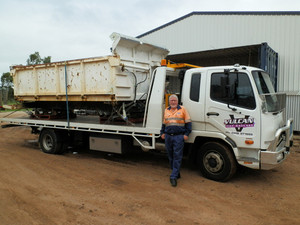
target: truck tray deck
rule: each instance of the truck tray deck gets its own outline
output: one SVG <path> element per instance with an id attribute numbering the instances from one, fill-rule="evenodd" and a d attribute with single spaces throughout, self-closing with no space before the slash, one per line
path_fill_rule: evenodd
<path id="1" fill-rule="evenodd" d="M 81 131 L 110 134 L 122 135 L 126 135 L 131 136 L 139 143 L 143 146 L 139 138 L 152 138 L 152 146 L 144 146 L 150 149 L 154 149 L 156 141 L 154 140 L 160 137 L 160 129 L 142 127 L 142 124 L 135 124 L 135 126 L 129 125 L 113 125 L 99 124 L 99 117 L 95 116 L 77 116 L 76 118 L 70 119 L 69 124 L 66 119 L 48 120 L 43 120 L 33 119 L 28 116 L 25 116 L 17 118 L 0 118 L 1 123 L 3 124 L 2 127 L 11 126 L 24 126 L 46 128 L 51 128 L 67 130 L 72 131 Z"/>

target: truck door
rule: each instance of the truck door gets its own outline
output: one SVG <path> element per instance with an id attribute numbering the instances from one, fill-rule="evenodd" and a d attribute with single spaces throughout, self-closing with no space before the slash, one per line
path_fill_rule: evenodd
<path id="1" fill-rule="evenodd" d="M 183 88 L 182 91 L 182 97 L 181 99 L 183 104 L 187 109 L 190 115 L 192 122 L 192 129 L 195 131 L 204 131 L 205 129 L 204 114 L 205 102 L 205 76 L 203 76 L 203 72 L 199 69 L 191 69 L 193 70 L 188 70 L 185 75 Z"/>
<path id="2" fill-rule="evenodd" d="M 208 70 L 207 83 L 207 92 L 205 118 L 206 125 L 205 126 L 207 131 L 220 132 L 232 139 L 238 147 L 253 148 L 259 148 L 260 144 L 260 111 L 257 106 L 252 84 L 249 78 L 249 73 L 245 70 L 223 71 L 225 70 Z"/>

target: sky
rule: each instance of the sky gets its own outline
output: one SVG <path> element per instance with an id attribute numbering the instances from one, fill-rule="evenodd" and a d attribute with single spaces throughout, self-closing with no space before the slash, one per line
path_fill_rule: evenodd
<path id="1" fill-rule="evenodd" d="M 0 0 L 0 76 L 4 73 L 10 71 L 9 66 L 22 64 L 25 65 L 29 55 L 35 52 L 39 52 L 42 58 L 47 56 L 51 56 L 51 62 L 90 57 L 110 55 L 110 49 L 112 42 L 109 37 L 111 33 L 116 32 L 135 37 L 181 17 L 194 11 L 206 12 L 209 11 L 300 11 L 300 0 L 208 0 L 122 0 L 5 0 Z"/>

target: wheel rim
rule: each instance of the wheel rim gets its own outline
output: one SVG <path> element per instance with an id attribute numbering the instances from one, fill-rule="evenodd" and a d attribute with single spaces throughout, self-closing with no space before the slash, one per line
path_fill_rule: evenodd
<path id="1" fill-rule="evenodd" d="M 48 151 L 52 150 L 53 146 L 53 138 L 49 135 L 45 135 L 43 139 L 43 145 L 46 151 Z"/>
<path id="2" fill-rule="evenodd" d="M 217 173 L 221 172 L 222 169 L 224 164 L 224 161 L 222 156 L 216 152 L 209 152 L 208 155 L 207 153 L 203 159 L 203 163 L 207 171 L 211 172 L 212 173 Z"/>

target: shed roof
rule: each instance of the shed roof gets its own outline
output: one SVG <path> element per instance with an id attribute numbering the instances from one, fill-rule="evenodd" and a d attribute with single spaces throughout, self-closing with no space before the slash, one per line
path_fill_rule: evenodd
<path id="1" fill-rule="evenodd" d="M 183 63 L 187 63 L 194 64 L 200 66 L 207 66 L 228 65 L 232 65 L 237 63 L 249 66 L 260 67 L 259 58 L 260 53 L 261 55 L 261 46 L 267 43 L 261 43 L 261 44 L 242 46 L 235 47 L 203 51 L 186 53 L 181 54 L 167 55 L 167 59 L 173 62 L 180 63 L 185 62 Z"/>
<path id="2" fill-rule="evenodd" d="M 170 22 L 151 30 L 140 35 L 135 38 L 141 38 L 149 34 L 161 29 L 178 22 L 189 17 L 196 15 L 295 15 L 299 16 L 300 15 L 300 11 L 209 11 L 205 12 L 195 11 L 190 13 L 176 19 Z"/>

